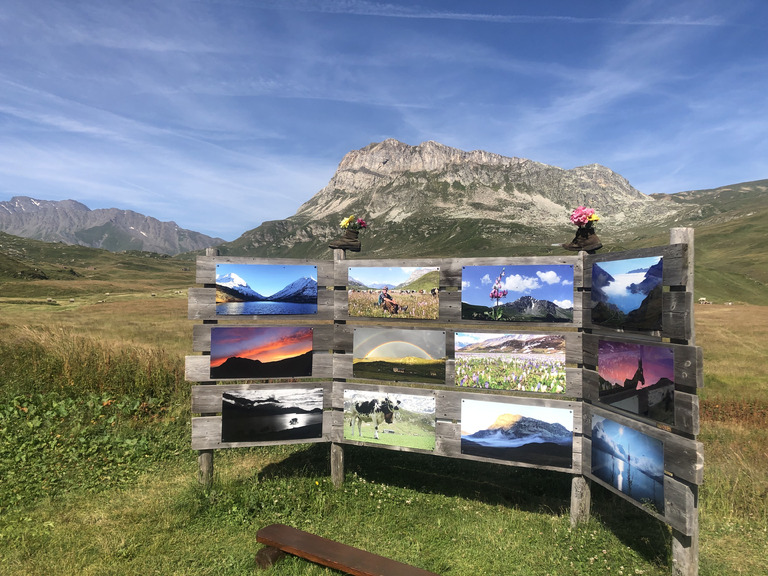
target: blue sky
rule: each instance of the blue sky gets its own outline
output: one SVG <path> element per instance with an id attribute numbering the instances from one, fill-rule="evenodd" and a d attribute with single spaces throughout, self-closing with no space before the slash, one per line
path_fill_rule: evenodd
<path id="1" fill-rule="evenodd" d="M 327 184 L 345 153 L 391 137 L 415 145 L 431 139 L 464 150 L 479 149 L 567 168 L 596 163 L 612 168 L 643 193 L 669 193 L 768 178 L 768 35 L 768 3 L 758 0 L 685 0 L 504 2 L 330 0 L 127 0 L 3 0 L 0 9 L 0 201 L 19 194 L 47 200 L 77 199 L 91 208 L 126 208 L 230 241 L 264 221 L 288 217 Z"/>

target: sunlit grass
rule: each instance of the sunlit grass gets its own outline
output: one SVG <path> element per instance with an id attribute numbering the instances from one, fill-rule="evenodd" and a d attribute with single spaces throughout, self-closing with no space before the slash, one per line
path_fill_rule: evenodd
<path id="1" fill-rule="evenodd" d="M 216 452 L 216 481 L 210 491 L 196 485 L 196 453 L 189 449 L 189 384 L 183 381 L 183 356 L 191 351 L 191 322 L 186 319 L 186 298 L 170 290 L 156 296 L 144 295 L 94 295 L 69 303 L 25 305 L 0 303 L 0 428 L 4 432 L 3 510 L 0 516 L 0 574 L 252 574 L 256 530 L 267 523 L 282 522 L 443 574 L 573 574 L 669 574 L 669 529 L 618 497 L 593 485 L 593 520 L 571 531 L 569 519 L 570 475 L 347 445 L 347 480 L 339 491 L 331 486 L 327 445 L 300 445 Z M 766 574 L 764 551 L 768 545 L 768 390 L 768 308 L 749 306 L 696 306 L 697 344 L 705 349 L 705 387 L 701 391 L 701 436 L 705 451 L 704 483 L 700 492 L 701 575 Z M 333 574 L 298 559 L 289 559 L 264 574 Z"/>

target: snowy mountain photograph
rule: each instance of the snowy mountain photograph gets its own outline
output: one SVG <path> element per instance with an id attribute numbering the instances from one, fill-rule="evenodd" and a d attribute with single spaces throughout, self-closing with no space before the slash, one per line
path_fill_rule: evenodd
<path id="1" fill-rule="evenodd" d="M 573 410 L 568 409 L 512 403 L 462 399 L 461 410 L 461 453 L 463 454 L 542 466 L 571 468 L 572 464 L 573 434 Z"/>
<path id="2" fill-rule="evenodd" d="M 235 264 L 220 263 L 216 264 L 216 315 L 282 315 L 317 314 L 317 267 L 311 265 Z"/>

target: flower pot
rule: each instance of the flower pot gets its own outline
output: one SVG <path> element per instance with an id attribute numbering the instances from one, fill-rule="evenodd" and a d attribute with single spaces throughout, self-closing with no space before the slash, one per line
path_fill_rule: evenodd
<path id="1" fill-rule="evenodd" d="M 340 249 L 358 252 L 361 250 L 361 244 L 359 240 L 359 230 L 345 229 L 343 237 L 333 241 L 328 246 L 334 249 Z"/>
<path id="2" fill-rule="evenodd" d="M 592 222 L 588 222 L 587 224 L 578 228 L 574 239 L 569 243 L 561 245 L 567 250 L 576 251 L 585 251 L 589 253 L 593 253 L 602 247 L 602 243 L 596 233 Z"/>

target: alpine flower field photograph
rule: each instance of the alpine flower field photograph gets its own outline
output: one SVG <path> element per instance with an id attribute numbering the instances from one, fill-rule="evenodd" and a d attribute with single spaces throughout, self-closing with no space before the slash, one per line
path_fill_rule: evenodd
<path id="1" fill-rule="evenodd" d="M 461 387 L 564 394 L 566 390 L 565 349 L 565 336 L 554 334 L 532 334 L 526 333 L 512 334 L 457 332 L 455 336 L 455 385 Z"/>

